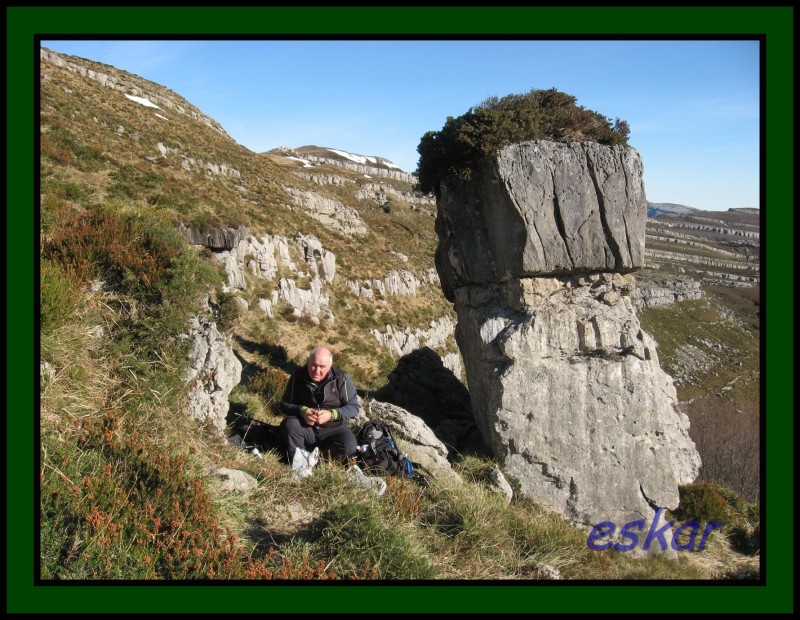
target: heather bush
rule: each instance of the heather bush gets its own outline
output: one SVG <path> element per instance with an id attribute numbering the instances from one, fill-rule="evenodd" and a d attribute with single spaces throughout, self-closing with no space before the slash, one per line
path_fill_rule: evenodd
<path id="1" fill-rule="evenodd" d="M 417 172 L 419 180 L 418 189 L 425 193 L 433 192 L 438 196 L 440 182 L 452 175 L 468 180 L 482 160 L 497 153 L 504 145 L 529 140 L 549 140 L 558 142 L 589 141 L 608 145 L 621 144 L 626 145 L 629 129 L 627 122 L 617 119 L 612 123 L 611 119 L 577 105 L 575 97 L 552 88 L 547 90 L 532 90 L 525 94 L 513 94 L 501 98 L 491 97 L 457 118 L 449 117 L 441 130 L 425 132 L 417 148 L 420 157 Z"/>
<path id="2" fill-rule="evenodd" d="M 746 555 L 753 555 L 759 552 L 761 546 L 760 535 L 760 516 L 758 504 L 748 502 L 739 494 L 733 490 L 726 487 L 717 485 L 716 490 L 726 500 L 728 515 L 728 521 L 726 529 L 727 538 L 735 550 Z"/>
<path id="3" fill-rule="evenodd" d="M 163 277 L 172 260 L 177 256 L 178 248 L 167 244 L 139 221 L 123 218 L 112 211 L 91 210 L 70 214 L 45 246 L 45 255 L 70 267 L 82 281 L 98 278 L 105 280 L 111 287 L 123 287 L 125 293 L 142 295 L 152 292 Z"/>
<path id="4" fill-rule="evenodd" d="M 716 485 L 708 483 L 699 483 L 695 484 L 683 485 L 679 487 L 680 503 L 675 515 L 685 521 L 727 522 L 728 517 L 728 504 Z"/>
<path id="5" fill-rule="evenodd" d="M 81 283 L 99 279 L 103 281 L 105 289 L 114 293 L 130 311 L 120 325 L 123 329 L 118 341 L 128 338 L 145 352 L 162 349 L 165 345 L 164 334 L 178 334 L 185 330 L 185 322 L 192 313 L 196 313 L 199 300 L 208 287 L 219 284 L 220 276 L 208 263 L 201 260 L 189 250 L 185 240 L 169 222 L 149 217 L 125 216 L 109 209 L 95 209 L 68 213 L 61 225 L 43 246 L 44 258 L 59 265 Z"/>
<path id="6" fill-rule="evenodd" d="M 237 302 L 237 296 L 229 292 L 222 292 L 217 294 L 217 302 L 216 321 L 218 329 L 222 331 L 227 331 L 233 328 L 240 317 L 241 311 L 239 304 Z"/>
<path id="7" fill-rule="evenodd" d="M 119 431 L 120 421 L 114 411 L 109 411 L 99 420 L 86 419 L 79 427 L 68 429 L 61 437 L 48 433 L 43 438 L 40 476 L 41 492 L 41 578 L 46 579 L 155 579 L 159 580 L 236 579 L 327 579 L 336 577 L 325 570 L 325 562 L 311 566 L 308 562 L 278 563 L 272 556 L 254 557 L 243 548 L 237 535 L 219 523 L 220 515 L 201 479 L 190 469 L 185 455 L 159 448 L 136 432 L 129 435 Z"/>
<path id="8" fill-rule="evenodd" d="M 255 373 L 250 379 L 247 386 L 249 391 L 257 393 L 271 412 L 276 415 L 280 415 L 279 405 L 289 376 L 283 371 L 277 368 L 271 367 L 267 367 Z"/>
<path id="9" fill-rule="evenodd" d="M 84 171 L 96 171 L 108 163 L 109 158 L 99 149 L 83 142 L 70 131 L 63 128 L 58 128 L 41 134 L 40 141 L 41 155 L 44 160 L 55 163 L 73 166 Z"/>

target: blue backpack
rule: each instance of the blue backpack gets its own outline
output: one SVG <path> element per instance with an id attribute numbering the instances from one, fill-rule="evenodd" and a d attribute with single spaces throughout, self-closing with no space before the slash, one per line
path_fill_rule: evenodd
<path id="1" fill-rule="evenodd" d="M 411 479 L 426 486 L 430 486 L 430 481 L 422 472 L 432 477 L 429 471 L 420 464 L 413 461 L 399 449 L 392 435 L 389 425 L 384 420 L 370 420 L 363 425 L 356 435 L 358 446 L 358 452 L 357 459 L 365 471 L 372 474 L 397 476 Z"/>

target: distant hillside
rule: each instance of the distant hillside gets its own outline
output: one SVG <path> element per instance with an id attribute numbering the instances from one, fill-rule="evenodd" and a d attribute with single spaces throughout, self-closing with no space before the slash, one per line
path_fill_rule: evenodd
<path id="1" fill-rule="evenodd" d="M 647 202 L 647 216 L 652 217 L 663 214 L 685 214 L 694 211 L 698 211 L 695 208 L 683 205 L 671 203 L 655 203 Z"/>
<path id="2" fill-rule="evenodd" d="M 319 147 L 311 145 L 299 147 L 293 150 L 303 155 L 312 155 L 327 159 L 331 159 L 357 163 L 370 166 L 382 167 L 389 169 L 400 170 L 400 168 L 388 159 L 378 156 L 367 156 L 352 153 L 338 149 L 325 147 Z"/>

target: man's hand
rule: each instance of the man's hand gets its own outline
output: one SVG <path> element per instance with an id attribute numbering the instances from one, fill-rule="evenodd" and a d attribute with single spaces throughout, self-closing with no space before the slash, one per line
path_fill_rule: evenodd
<path id="1" fill-rule="evenodd" d="M 304 416 L 306 423 L 312 426 L 325 424 L 332 419 L 331 411 L 322 409 L 312 409 L 310 408 L 305 411 Z"/>

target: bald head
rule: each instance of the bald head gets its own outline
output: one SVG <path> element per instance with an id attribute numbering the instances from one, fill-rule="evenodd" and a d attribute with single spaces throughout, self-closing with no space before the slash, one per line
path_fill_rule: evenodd
<path id="1" fill-rule="evenodd" d="M 311 379 L 316 382 L 321 381 L 327 375 L 331 368 L 333 360 L 331 351 L 324 347 L 315 347 L 309 354 L 307 365 L 308 374 Z"/>

